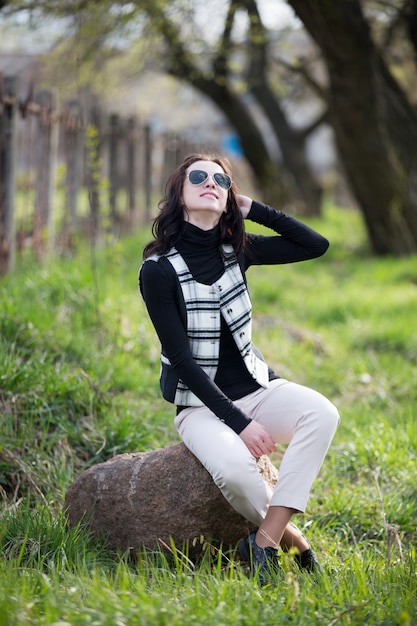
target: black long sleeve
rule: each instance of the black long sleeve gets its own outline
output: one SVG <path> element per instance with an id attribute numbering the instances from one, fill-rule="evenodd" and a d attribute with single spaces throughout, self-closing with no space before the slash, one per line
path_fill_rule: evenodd
<path id="1" fill-rule="evenodd" d="M 247 219 L 267 227 L 279 234 L 279 236 L 248 235 L 244 258 L 245 269 L 252 265 L 283 264 L 312 259 L 321 256 L 327 251 L 329 244 L 328 240 L 314 230 L 293 217 L 257 202 L 253 202 Z"/>

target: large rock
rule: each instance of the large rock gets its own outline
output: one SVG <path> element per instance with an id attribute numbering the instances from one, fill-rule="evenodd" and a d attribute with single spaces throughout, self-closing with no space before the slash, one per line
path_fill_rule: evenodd
<path id="1" fill-rule="evenodd" d="M 188 541 L 190 557 L 197 556 L 201 549 L 200 536 L 214 545 L 235 546 L 240 539 L 255 527 L 234 510 L 225 499 L 207 471 L 182 442 L 162 449 L 144 453 L 122 454 L 87 470 L 79 476 L 69 488 L 65 500 L 68 521 L 72 525 L 85 520 L 96 536 L 103 534 L 107 536 L 110 548 L 125 550 L 143 547 L 154 548 L 158 545 L 163 549 L 173 539 L 179 549 Z M 272 486 L 277 482 L 277 471 L 267 457 L 262 457 L 258 462 L 258 468 L 264 479 Z"/>

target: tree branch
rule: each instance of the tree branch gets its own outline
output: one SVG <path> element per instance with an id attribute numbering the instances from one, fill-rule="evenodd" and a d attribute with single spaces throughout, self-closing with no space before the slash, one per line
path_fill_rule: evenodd
<path id="1" fill-rule="evenodd" d="M 136 0 L 136 5 L 146 13 L 154 25 L 156 29 L 164 39 L 169 49 L 169 56 L 166 69 L 168 73 L 179 78 L 187 78 L 191 83 L 198 76 L 202 74 L 193 61 L 190 54 L 188 54 L 182 42 L 178 29 L 173 22 L 166 15 L 164 11 L 164 3 L 152 1 L 147 2 L 142 0 Z"/>
<path id="2" fill-rule="evenodd" d="M 220 45 L 218 52 L 213 61 L 213 69 L 214 73 L 218 78 L 225 79 L 227 75 L 227 69 L 229 56 L 232 49 L 231 35 L 236 11 L 238 8 L 238 4 L 232 0 L 229 3 L 229 4 Z"/>
<path id="3" fill-rule="evenodd" d="M 329 122 L 330 118 L 330 113 L 327 107 L 316 119 L 307 126 L 302 129 L 296 132 L 298 138 L 304 141 L 311 134 L 319 127 L 324 123 Z"/>
<path id="4" fill-rule="evenodd" d="M 417 61 L 417 0 L 410 0 L 405 3 L 403 11 L 403 18 L 405 22 L 409 39 L 414 49 L 416 63 Z"/>
<path id="5" fill-rule="evenodd" d="M 322 99 L 323 99 L 326 103 L 328 99 L 327 88 L 322 85 L 318 82 L 307 68 L 305 61 L 301 57 L 297 59 L 296 64 L 292 64 L 286 61 L 282 58 L 278 59 L 279 64 L 292 73 L 300 75 L 315 93 Z"/>
<path id="6" fill-rule="evenodd" d="M 240 4 L 242 8 L 246 9 L 249 20 L 250 39 L 249 43 L 250 61 L 248 72 L 248 80 L 250 85 L 266 83 L 267 55 L 267 38 L 265 28 L 262 22 L 255 0 L 241 0 Z"/>

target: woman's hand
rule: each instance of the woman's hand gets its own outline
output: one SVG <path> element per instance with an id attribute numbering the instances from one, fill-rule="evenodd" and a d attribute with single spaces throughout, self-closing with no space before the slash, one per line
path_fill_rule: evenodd
<path id="1" fill-rule="evenodd" d="M 244 219 L 246 218 L 250 210 L 252 203 L 252 198 L 249 197 L 244 195 L 237 195 L 236 198 L 239 207 L 242 215 Z"/>
<path id="2" fill-rule="evenodd" d="M 268 431 L 260 424 L 253 420 L 238 434 L 244 442 L 251 454 L 256 458 L 258 458 L 265 454 L 269 454 L 276 451 L 276 445 Z"/>

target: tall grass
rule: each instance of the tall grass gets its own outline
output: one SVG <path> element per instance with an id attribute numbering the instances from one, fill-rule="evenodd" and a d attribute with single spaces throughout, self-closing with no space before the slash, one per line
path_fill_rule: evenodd
<path id="1" fill-rule="evenodd" d="M 278 374 L 319 389 L 337 404 L 343 419 L 312 494 L 307 514 L 296 520 L 313 544 L 323 564 L 323 574 L 317 579 L 295 570 L 284 555 L 277 583 L 261 590 L 233 553 L 222 553 L 208 546 L 200 562 L 192 564 L 179 548 L 171 545 L 169 553 L 111 554 L 104 541 L 93 540 L 86 527 L 66 528 L 62 513 L 63 496 L 70 483 L 83 470 L 120 452 L 158 448 L 177 441 L 172 408 L 161 400 L 158 387 L 158 343 L 137 290 L 137 271 L 148 232 L 141 232 L 99 250 L 95 275 L 89 249 L 81 247 L 78 256 L 41 264 L 22 259 L 17 271 L 0 281 L 0 496 L 0 625 L 23 624 L 229 625 L 278 624 L 361 624 L 410 626 L 417 623 L 416 583 L 417 497 L 416 483 L 417 429 L 416 417 L 417 339 L 415 316 L 417 301 L 417 258 L 377 259 L 369 255 L 359 214 L 328 208 L 324 218 L 311 223 L 331 240 L 331 248 L 323 258 L 311 262 L 271 268 L 250 268 L 248 277 L 255 309 L 254 340 Z"/>

